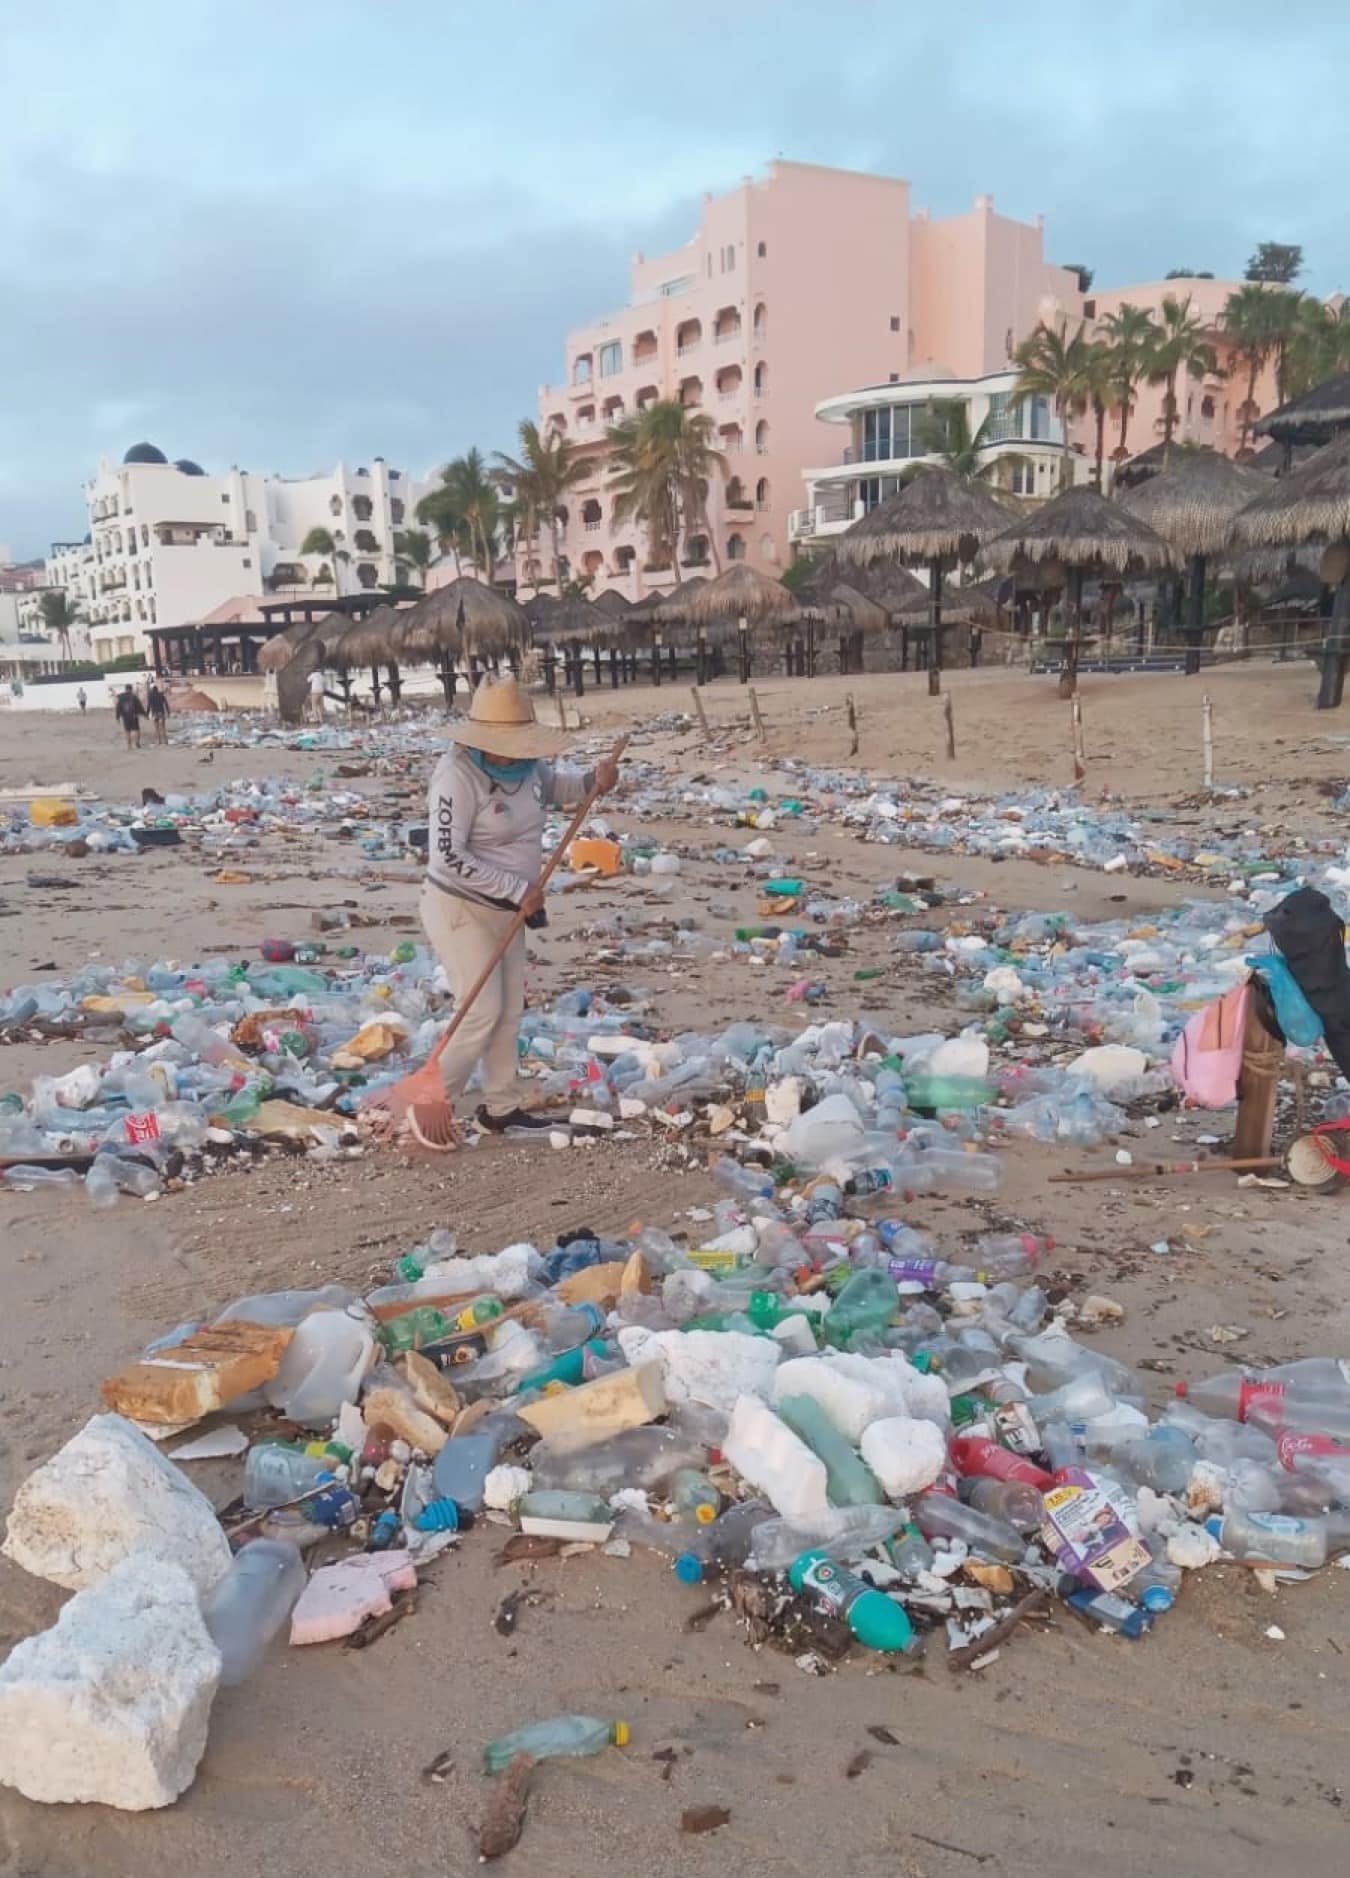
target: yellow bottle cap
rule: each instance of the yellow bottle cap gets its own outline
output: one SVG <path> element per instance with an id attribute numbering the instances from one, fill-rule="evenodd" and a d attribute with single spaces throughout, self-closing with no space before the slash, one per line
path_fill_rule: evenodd
<path id="1" fill-rule="evenodd" d="M 629 1725 L 625 1722 L 619 1721 L 612 1724 L 611 1737 L 613 1745 L 622 1747 L 628 1744 L 630 1737 Z"/>
<path id="2" fill-rule="evenodd" d="M 694 1516 L 696 1523 L 705 1525 L 711 1523 L 716 1516 L 716 1509 L 707 1501 L 694 1508 Z"/>

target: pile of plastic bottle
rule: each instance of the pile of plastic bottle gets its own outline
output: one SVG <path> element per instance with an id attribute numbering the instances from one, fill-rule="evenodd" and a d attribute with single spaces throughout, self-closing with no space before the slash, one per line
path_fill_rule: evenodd
<path id="1" fill-rule="evenodd" d="M 264 1397 L 225 1405 L 227 1414 L 267 1406 L 283 1421 L 256 1425 L 240 1488 L 250 1536 L 275 1548 L 259 1555 L 246 1543 L 218 1599 L 226 1660 L 253 1661 L 262 1632 L 277 1629 L 279 1585 L 293 1604 L 307 1582 L 298 1555 L 337 1532 L 366 1552 L 408 1546 L 414 1559 L 483 1520 L 623 1555 L 640 1548 L 666 1557 L 680 1581 L 717 1583 L 725 1572 L 782 1573 L 801 1598 L 830 1610 L 866 1648 L 912 1652 L 934 1631 L 969 1651 L 1015 1598 L 1037 1588 L 1126 1638 L 1139 1638 L 1182 1592 L 1187 1573 L 1225 1559 L 1299 1577 L 1350 1547 L 1350 1370 L 1331 1357 L 1198 1380 L 1153 1417 L 1131 1369 L 1070 1335 L 1039 1282 L 1053 1243 L 1031 1232 L 985 1232 L 945 1246 L 909 1225 L 867 1141 L 848 1146 L 841 1101 L 824 1102 L 794 1123 L 800 1171 L 785 1181 L 725 1157 L 709 1236 L 685 1245 L 652 1228 L 619 1242 L 575 1230 L 545 1253 L 525 1243 L 470 1258 L 443 1229 L 399 1260 L 391 1282 L 362 1299 L 336 1286 L 238 1300 L 215 1320 L 294 1326 L 294 1335 Z M 942 1185 L 963 1155 L 934 1147 L 933 1181 Z M 184 1325 L 153 1347 L 160 1358 L 196 1326 Z"/>

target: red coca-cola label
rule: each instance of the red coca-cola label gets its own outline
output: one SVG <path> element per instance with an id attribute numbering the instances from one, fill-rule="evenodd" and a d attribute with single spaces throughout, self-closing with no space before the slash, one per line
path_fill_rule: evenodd
<path id="1" fill-rule="evenodd" d="M 1277 1439 L 1277 1452 L 1279 1460 L 1286 1470 L 1294 1471 L 1301 1456 L 1350 1458 L 1350 1444 L 1326 1434 L 1306 1432 L 1285 1432 Z"/>
<path id="2" fill-rule="evenodd" d="M 157 1115 L 152 1110 L 143 1113 L 129 1115 L 124 1118 L 124 1131 L 127 1142 L 134 1145 L 156 1141 L 161 1137 Z"/>
<path id="3" fill-rule="evenodd" d="M 1278 1412 L 1285 1393 L 1285 1383 L 1276 1381 L 1268 1382 L 1244 1380 L 1239 1386 L 1238 1419 L 1244 1421 L 1249 1419 L 1251 1409 L 1256 1406 Z"/>

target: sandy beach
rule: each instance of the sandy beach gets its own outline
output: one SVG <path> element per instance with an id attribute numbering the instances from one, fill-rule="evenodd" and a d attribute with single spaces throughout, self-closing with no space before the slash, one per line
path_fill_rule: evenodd
<path id="1" fill-rule="evenodd" d="M 1139 1645 L 1087 1630 L 1062 1610 L 973 1677 L 949 1674 L 939 1635 L 923 1660 L 892 1665 L 859 1650 L 831 1677 L 808 1677 L 784 1654 L 749 1649 L 728 1613 L 691 1628 L 708 1593 L 680 1586 L 651 1554 L 494 1566 L 492 1537 L 475 1533 L 431 1571 L 416 1614 L 367 1651 L 273 1649 L 255 1680 L 217 1697 L 206 1756 L 191 1792 L 160 1814 L 40 1807 L 0 1788 L 0 1873 L 18 1878 L 172 1878 L 189 1869 L 229 1878 L 287 1869 L 301 1878 L 441 1878 L 476 1868 L 483 1741 L 536 1716 L 574 1709 L 630 1721 L 628 1749 L 544 1770 L 510 1872 L 807 1875 L 1188 1878 L 1266 1872 L 1274 1859 L 1304 1878 L 1346 1868 L 1348 1576 L 1335 1568 L 1271 1594 L 1236 1565 L 1198 1573 L 1164 1623 Z M 171 1324 L 270 1286 L 380 1282 L 397 1256 L 444 1224 L 473 1252 L 577 1228 L 669 1227 L 712 1192 L 706 1170 L 646 1136 L 562 1153 L 510 1141 L 429 1162 L 389 1148 L 331 1167 L 283 1157 L 97 1215 L 80 1195 L 0 1195 L 0 1503 L 97 1408 L 99 1379 Z M 750 736 L 743 688 L 727 680 L 705 689 L 706 738 L 685 686 L 587 692 L 579 738 L 595 746 L 631 727 L 626 779 L 605 816 L 670 840 L 686 858 L 670 902 L 631 875 L 554 897 L 549 933 L 531 941 L 530 998 L 626 972 L 594 965 L 594 922 L 690 914 L 721 939 L 754 918 L 754 887 L 708 857 L 728 836 L 725 816 L 639 811 L 645 780 L 788 781 L 802 766 L 935 782 L 952 796 L 1071 784 L 1069 712 L 1046 679 L 983 670 L 949 674 L 958 756 L 921 675 L 756 683 L 768 737 Z M 1054 1270 L 1069 1294 L 1107 1293 L 1126 1313 L 1093 1343 L 1144 1369 L 1151 1402 L 1233 1360 L 1260 1363 L 1350 1349 L 1344 1199 L 1238 1186 L 1231 1175 L 1048 1186 L 1050 1172 L 1111 1165 L 1112 1148 L 1005 1147 L 1005 1182 L 993 1197 L 921 1197 L 912 1220 L 942 1237 L 1014 1220 L 1055 1236 Z M 250 955 L 269 933 L 304 937 L 316 909 L 345 907 L 355 943 L 381 951 L 416 928 L 416 872 L 303 832 L 263 837 L 229 884 L 192 845 L 136 856 L 0 856 L 0 986 L 65 978 L 83 962 Z M 1347 780 L 1350 719 L 1312 711 L 1312 666 L 1265 666 L 1180 677 L 1086 678 L 1087 803 L 1147 809 L 1163 832 L 1343 854 L 1350 818 L 1333 804 Z M 382 758 L 379 730 L 357 751 L 201 748 L 183 719 L 169 748 L 126 751 L 107 714 L 15 715 L 0 720 L 0 790 L 69 783 L 117 803 L 263 775 L 361 795 L 371 816 L 419 818 L 429 762 Z M 909 867 L 938 879 L 943 923 L 992 908 L 1143 920 L 1187 897 L 1224 897 L 1225 870 L 1135 873 L 873 845 L 827 823 L 815 835 L 775 830 L 774 850 L 831 893 L 864 895 Z M 875 1014 L 897 1033 L 962 1025 L 953 986 L 861 934 L 841 958 L 812 961 L 831 1015 Z M 716 1029 L 742 1015 L 796 1022 L 780 978 L 739 960 L 673 957 L 632 967 L 665 1030 Z M 53 1620 L 65 1594 L 0 1562 L 0 1651 Z M 92 1040 L 0 1047 L 0 1092 L 102 1054 Z M 1190 1155 L 1204 1120 L 1167 1113 L 1153 1138 L 1170 1159 Z M 1214 703 L 1219 796 L 1201 793 L 1201 692 Z M 727 1808 L 729 1823 L 705 1837 L 680 1832 L 681 1813 L 702 1804 Z M 220 1505 L 236 1491 L 237 1464 L 193 1474 Z M 507 1636 L 492 1621 L 508 1592 L 536 1592 Z M 422 1771 L 448 1750 L 454 1764 L 435 1784 Z M 856 757 L 845 715 L 850 692 L 860 715 Z M 1236 1348 L 1215 1342 L 1215 1326 L 1241 1329 Z M 70 887 L 28 884 L 60 870 Z"/>

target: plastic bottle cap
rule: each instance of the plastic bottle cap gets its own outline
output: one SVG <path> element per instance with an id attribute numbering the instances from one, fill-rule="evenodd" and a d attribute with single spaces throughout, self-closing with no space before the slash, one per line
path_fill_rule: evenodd
<path id="1" fill-rule="evenodd" d="M 619 1721 L 612 1724 L 611 1739 L 613 1745 L 622 1747 L 628 1744 L 630 1737 L 629 1725 L 625 1722 Z"/>
<path id="2" fill-rule="evenodd" d="M 700 1582 L 703 1576 L 703 1564 L 694 1553 L 682 1553 L 674 1561 L 672 1570 L 679 1581 L 686 1584 L 694 1584 Z M 618 1724 L 626 1728 L 626 1724 Z"/>
<path id="3" fill-rule="evenodd" d="M 711 1523 L 716 1516 L 716 1510 L 711 1503 L 703 1502 L 694 1509 L 694 1516 L 696 1523 L 703 1525 Z"/>
<path id="4" fill-rule="evenodd" d="M 1160 1584 L 1147 1587 L 1141 1595 L 1140 1602 L 1144 1610 L 1152 1614 L 1162 1613 L 1170 1609 L 1174 1602 L 1173 1592 L 1167 1587 Z"/>

